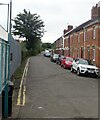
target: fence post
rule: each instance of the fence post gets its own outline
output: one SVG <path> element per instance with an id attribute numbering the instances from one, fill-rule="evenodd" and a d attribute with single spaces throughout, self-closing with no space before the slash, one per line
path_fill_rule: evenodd
<path id="1" fill-rule="evenodd" d="M 8 116 L 8 85 L 7 72 L 7 60 L 8 62 L 7 55 L 7 43 L 4 43 L 5 47 L 5 68 L 4 72 L 5 70 L 4 79 L 5 88 L 4 101 L 4 118 L 7 118 Z"/>

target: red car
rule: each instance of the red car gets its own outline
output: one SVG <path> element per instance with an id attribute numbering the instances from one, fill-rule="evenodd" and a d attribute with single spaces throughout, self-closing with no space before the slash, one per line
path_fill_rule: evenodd
<path id="1" fill-rule="evenodd" d="M 61 67 L 71 69 L 72 61 L 73 63 L 73 58 L 71 57 L 65 57 L 65 58 L 61 60 Z"/>

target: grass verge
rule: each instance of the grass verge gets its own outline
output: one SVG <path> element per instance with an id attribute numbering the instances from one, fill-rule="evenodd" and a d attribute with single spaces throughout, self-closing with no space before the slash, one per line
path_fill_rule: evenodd
<path id="1" fill-rule="evenodd" d="M 27 62 L 27 59 L 29 58 L 25 58 L 18 69 L 16 71 L 12 77 L 11 81 L 12 81 L 14 85 L 13 96 L 12 110 L 12 116 L 16 116 L 16 114 L 18 111 L 18 106 L 16 106 L 17 102 L 18 94 L 20 87 L 20 85 L 23 73 L 25 66 Z"/>

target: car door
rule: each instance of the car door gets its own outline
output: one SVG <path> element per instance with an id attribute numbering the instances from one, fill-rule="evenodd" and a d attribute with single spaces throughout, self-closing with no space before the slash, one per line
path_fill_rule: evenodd
<path id="1" fill-rule="evenodd" d="M 74 68 L 77 72 L 78 65 L 79 63 L 79 59 L 75 59 L 74 64 Z"/>

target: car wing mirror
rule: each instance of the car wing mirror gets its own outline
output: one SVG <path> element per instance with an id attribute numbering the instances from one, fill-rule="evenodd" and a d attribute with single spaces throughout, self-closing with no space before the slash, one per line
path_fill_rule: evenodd
<path id="1" fill-rule="evenodd" d="M 79 64 L 79 61 L 77 61 L 76 64 Z"/>

